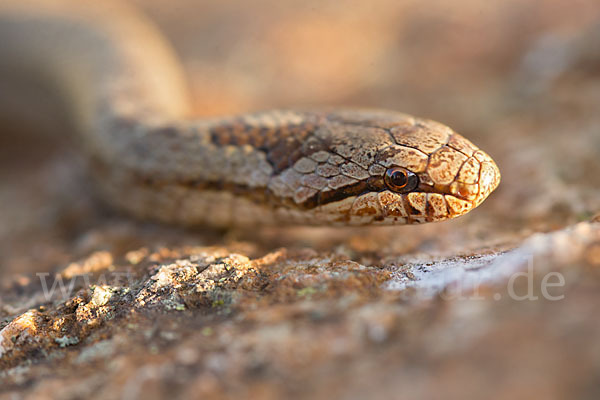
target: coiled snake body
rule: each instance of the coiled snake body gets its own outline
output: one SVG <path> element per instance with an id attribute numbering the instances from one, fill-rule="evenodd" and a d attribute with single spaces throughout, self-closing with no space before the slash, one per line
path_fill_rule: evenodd
<path id="1" fill-rule="evenodd" d="M 271 111 L 216 119 L 190 119 L 188 94 L 180 68 L 169 47 L 150 23 L 127 7 L 107 2 L 9 0 L 0 3 L 0 67 L 31 71 L 47 79 L 70 105 L 94 174 L 105 197 L 110 203 L 139 217 L 186 225 L 207 224 L 218 226 L 289 223 L 358 225 L 369 224 L 406 224 L 445 220 L 464 214 L 480 204 L 498 185 L 500 176 L 497 166 L 489 156 L 463 137 L 442 124 L 390 111 L 354 110 Z"/>

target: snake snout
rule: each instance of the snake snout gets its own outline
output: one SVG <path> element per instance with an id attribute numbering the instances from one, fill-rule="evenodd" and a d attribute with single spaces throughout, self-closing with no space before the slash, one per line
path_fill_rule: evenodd
<path id="1" fill-rule="evenodd" d="M 499 169 L 493 160 L 485 153 L 481 152 L 483 159 L 479 176 L 479 192 L 474 204 L 477 206 L 487 198 L 490 193 L 496 189 L 500 182 L 501 176 Z"/>
<path id="2" fill-rule="evenodd" d="M 460 199 L 472 202 L 474 208 L 482 203 L 499 184 L 501 176 L 497 166 L 490 156 L 480 150 L 476 150 L 471 157 L 464 162 L 454 180 L 449 187 L 450 194 Z"/>
<path id="3" fill-rule="evenodd" d="M 481 204 L 498 185 L 500 181 L 500 173 L 498 167 L 489 155 L 479 149 L 472 143 L 454 131 L 449 138 L 446 144 L 429 154 L 429 161 L 421 179 L 423 191 L 443 194 L 447 208 L 446 218 L 454 218 L 464 214 Z"/>

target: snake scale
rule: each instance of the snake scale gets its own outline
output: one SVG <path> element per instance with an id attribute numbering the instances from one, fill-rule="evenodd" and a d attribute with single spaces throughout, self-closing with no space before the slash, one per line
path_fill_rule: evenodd
<path id="1" fill-rule="evenodd" d="M 168 44 L 152 24 L 128 6 L 110 2 L 27 0 L 3 0 L 0 4 L 0 70 L 29 75 L 45 81 L 68 105 L 93 175 L 103 196 L 110 204 L 137 217 L 184 225 L 210 225 L 217 226 L 271 224 L 348 225 L 383 224 L 410 224 L 444 220 L 462 215 L 479 205 L 499 184 L 501 174 L 493 160 L 469 141 L 440 123 L 390 111 L 357 109 L 281 110 L 252 113 L 230 117 L 202 119 L 190 116 L 190 101 L 181 67 Z"/>

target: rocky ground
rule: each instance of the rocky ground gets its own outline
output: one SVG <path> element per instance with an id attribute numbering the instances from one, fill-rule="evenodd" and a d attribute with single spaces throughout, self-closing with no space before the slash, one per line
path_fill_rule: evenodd
<path id="1" fill-rule="evenodd" d="M 51 102 L 39 101 L 47 113 L 27 115 L 22 104 L 3 105 L 0 151 L 0 398 L 275 398 L 570 398 L 594 399 L 600 397 L 600 323 L 596 313 L 600 305 L 600 113 L 600 5 L 593 1 L 538 0 L 490 2 L 464 0 L 344 2 L 175 2 L 175 6 L 157 1 L 136 1 L 166 32 L 184 61 L 194 89 L 198 114 L 218 114 L 289 106 L 350 105 L 395 109 L 442 121 L 474 141 L 496 160 L 504 177 L 499 188 L 480 208 L 457 220 L 424 226 L 355 229 L 258 227 L 254 232 L 200 230 L 190 231 L 133 220 L 98 203 L 83 163 L 64 132 L 69 128 Z"/>

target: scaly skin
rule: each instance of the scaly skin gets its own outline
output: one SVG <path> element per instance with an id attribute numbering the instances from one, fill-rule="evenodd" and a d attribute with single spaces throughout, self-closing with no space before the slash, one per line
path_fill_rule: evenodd
<path id="1" fill-rule="evenodd" d="M 469 141 L 442 124 L 390 111 L 368 110 L 278 110 L 217 119 L 194 119 L 190 117 L 187 90 L 179 66 L 167 44 L 150 23 L 129 8 L 109 2 L 98 2 L 13 0 L 0 4 L 0 66 L 26 66 L 23 71 L 45 76 L 70 105 L 94 174 L 108 202 L 139 217 L 186 225 L 208 224 L 218 226 L 293 223 L 320 225 L 409 224 L 444 220 L 462 215 L 479 205 L 499 184 L 500 174 L 493 160 Z M 401 192 L 390 186 L 384 178 L 386 171 L 398 167 L 418 176 L 418 185 L 408 192 Z"/>

